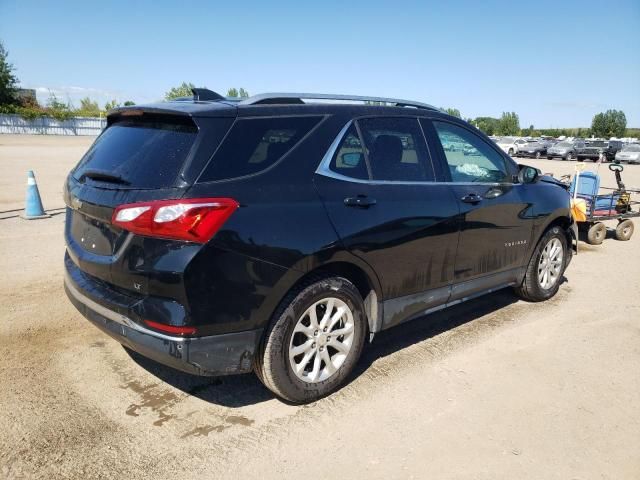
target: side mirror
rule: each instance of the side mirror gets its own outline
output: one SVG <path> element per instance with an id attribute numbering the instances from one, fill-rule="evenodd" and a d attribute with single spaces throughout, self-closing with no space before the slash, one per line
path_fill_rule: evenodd
<path id="1" fill-rule="evenodd" d="M 358 166 L 361 160 L 362 154 L 357 152 L 352 152 L 350 153 L 345 153 L 341 155 L 341 160 L 343 164 L 350 167 L 354 167 Z"/>
<path id="2" fill-rule="evenodd" d="M 529 184 L 534 183 L 539 179 L 540 174 L 539 170 L 531 166 L 521 165 L 518 174 L 518 179 L 519 183 L 525 184 Z"/>

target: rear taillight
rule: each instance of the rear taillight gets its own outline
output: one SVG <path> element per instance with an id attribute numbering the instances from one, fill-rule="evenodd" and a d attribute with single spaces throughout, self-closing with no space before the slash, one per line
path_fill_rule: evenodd
<path id="1" fill-rule="evenodd" d="M 163 332 L 172 334 L 177 335 L 191 335 L 195 334 L 197 330 L 195 327 L 185 326 L 174 326 L 156 322 L 148 320 L 144 320 L 145 324 L 152 328 Z"/>
<path id="2" fill-rule="evenodd" d="M 199 198 L 195 199 L 166 200 L 143 202 L 122 205 L 116 208 L 112 217 L 112 224 L 134 233 L 147 236 L 189 241 L 204 243 L 211 239 L 230 216 L 240 206 L 235 200 L 228 198 Z"/>

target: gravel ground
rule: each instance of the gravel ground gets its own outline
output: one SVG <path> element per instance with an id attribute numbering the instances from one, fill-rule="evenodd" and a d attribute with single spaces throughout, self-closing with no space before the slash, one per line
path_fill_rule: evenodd
<path id="1" fill-rule="evenodd" d="M 289 406 L 274 398 L 252 375 L 211 379 L 184 375 L 130 354 L 83 319 L 68 302 L 62 289 L 63 214 L 39 221 L 21 221 L 12 210 L 22 207 L 27 169 L 34 169 L 46 209 L 62 207 L 61 188 L 65 175 L 91 143 L 91 138 L 0 136 L 0 266 L 3 278 L 0 284 L 0 478 L 297 478 L 428 478 L 640 479 L 640 231 L 627 243 L 609 238 L 598 248 L 583 244 L 566 274 L 567 280 L 554 300 L 541 304 L 522 303 L 507 289 L 384 332 L 367 349 L 352 382 L 333 396 L 307 406 Z M 574 165 L 568 162 L 525 160 L 547 172 L 570 173 Z M 627 185 L 640 187 L 640 166 L 631 166 L 623 173 Z M 615 185 L 611 173 L 603 170 L 603 185 Z"/>

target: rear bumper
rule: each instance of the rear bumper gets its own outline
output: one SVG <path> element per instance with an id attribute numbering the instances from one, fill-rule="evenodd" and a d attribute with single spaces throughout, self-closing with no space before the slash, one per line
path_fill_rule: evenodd
<path id="1" fill-rule="evenodd" d="M 87 277 L 83 276 L 82 281 L 78 281 L 79 272 L 72 272 L 67 268 L 64 281 L 65 290 L 72 304 L 93 324 L 123 345 L 140 354 L 172 368 L 196 375 L 211 376 L 244 373 L 252 370 L 253 358 L 262 334 L 262 329 L 233 333 L 201 337 L 184 337 L 167 335 L 148 329 L 131 318 L 135 315 L 130 315 L 118 304 L 110 305 L 109 300 L 114 295 L 107 292 L 101 295 L 100 289 L 105 287 L 96 284 L 90 288 L 86 288 Z"/>

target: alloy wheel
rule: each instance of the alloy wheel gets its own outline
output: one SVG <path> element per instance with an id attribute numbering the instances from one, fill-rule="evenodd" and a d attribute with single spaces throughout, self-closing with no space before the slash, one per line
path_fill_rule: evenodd
<path id="1" fill-rule="evenodd" d="M 288 353 L 290 365 L 297 378 L 308 383 L 315 383 L 324 381 L 336 373 L 345 361 L 351 350 L 354 340 L 354 320 L 352 311 L 346 303 L 337 297 L 327 297 L 314 303 L 300 317 L 296 323 L 290 342 Z"/>
<path id="2" fill-rule="evenodd" d="M 548 290 L 555 286 L 555 285 L 559 280 L 563 265 L 564 253 L 562 244 L 558 238 L 552 238 L 545 246 L 541 253 L 538 265 L 538 281 L 542 289 Z"/>

